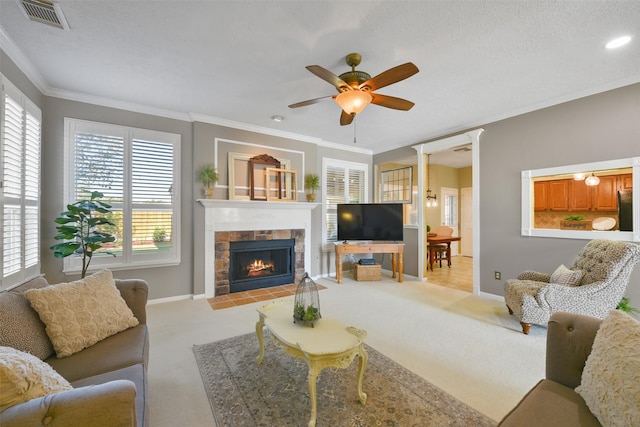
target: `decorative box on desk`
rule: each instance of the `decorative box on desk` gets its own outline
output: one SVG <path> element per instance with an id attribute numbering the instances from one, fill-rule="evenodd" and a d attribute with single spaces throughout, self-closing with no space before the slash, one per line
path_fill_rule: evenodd
<path id="1" fill-rule="evenodd" d="M 381 265 L 368 265 L 354 264 L 354 277 L 356 281 L 381 281 Z"/>

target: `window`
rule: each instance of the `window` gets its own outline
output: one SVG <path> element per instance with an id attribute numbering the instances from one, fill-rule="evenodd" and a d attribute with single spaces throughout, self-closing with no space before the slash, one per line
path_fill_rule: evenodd
<path id="1" fill-rule="evenodd" d="M 2 83 L 2 99 L 0 115 L 0 164 L 2 180 L 2 209 L 0 213 L 0 234 L 2 234 L 2 247 L 1 256 L 3 273 L 0 289 L 16 285 L 40 274 L 40 228 L 39 224 L 40 210 L 39 202 L 40 188 L 40 176 L 41 111 L 4 77 L 0 75 Z"/>
<path id="2" fill-rule="evenodd" d="M 411 203 L 412 199 L 412 166 L 399 168 L 389 170 L 385 170 L 381 172 L 382 188 L 382 202 L 399 202 L 407 204 Z"/>
<path id="3" fill-rule="evenodd" d="M 179 174 L 180 135 L 66 118 L 65 123 L 65 137 L 67 153 L 66 204 L 88 198 L 93 190 L 104 194 L 103 201 L 113 206 L 109 218 L 115 225 L 102 229 L 115 235 L 117 241 L 104 247 L 94 255 L 91 265 L 92 269 L 108 267 L 113 269 L 157 265 L 178 264 L 179 260 Z M 65 258 L 64 271 L 77 271 L 81 266 L 81 256 Z M 105 253 L 111 252 L 115 257 Z"/>
<path id="4" fill-rule="evenodd" d="M 324 203 L 323 204 L 323 215 L 325 219 L 323 226 L 323 234 L 325 242 L 337 241 L 337 205 L 343 203 L 366 203 L 368 200 L 368 164 L 341 161 L 327 158 L 323 158 L 323 186 L 322 190 Z"/>
<path id="5" fill-rule="evenodd" d="M 577 239 L 587 240 L 595 238 L 636 242 L 640 241 L 640 203 L 636 202 L 640 199 L 640 157 L 628 158 L 523 171 L 521 173 L 522 184 L 521 235 L 526 236 Z M 600 176 L 600 183 L 594 186 L 587 186 L 584 181 L 577 181 L 578 174 Z M 607 226 L 600 230 L 592 230 L 593 221 L 608 223 L 611 217 L 616 223 L 613 227 Z M 568 217 L 580 217 L 590 225 L 586 227 L 581 224 L 566 224 Z"/>

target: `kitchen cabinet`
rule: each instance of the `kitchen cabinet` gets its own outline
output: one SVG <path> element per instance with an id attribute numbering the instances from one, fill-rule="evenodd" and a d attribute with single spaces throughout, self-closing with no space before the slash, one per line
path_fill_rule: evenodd
<path id="1" fill-rule="evenodd" d="M 547 210 L 548 204 L 548 197 L 549 181 L 539 181 L 534 183 L 534 211 L 543 211 Z"/>
<path id="2" fill-rule="evenodd" d="M 569 190 L 570 180 L 566 179 L 561 180 L 555 180 L 549 181 L 549 186 L 548 209 L 554 211 L 565 211 L 569 210 Z"/>
<path id="3" fill-rule="evenodd" d="M 593 211 L 617 211 L 617 190 L 631 190 L 633 185 L 632 174 L 600 176 L 600 183 L 596 186 L 587 186 L 585 181 L 576 181 L 572 179 L 562 179 L 534 182 L 534 208 L 535 212 L 546 211 L 574 211 L 578 212 Z"/>
<path id="4" fill-rule="evenodd" d="M 620 175 L 619 180 L 619 190 L 631 190 L 633 186 L 633 183 L 632 174 L 623 174 L 625 175 Z"/>
<path id="5" fill-rule="evenodd" d="M 617 211 L 617 200 L 618 180 L 618 176 L 601 176 L 599 184 L 593 187 L 594 188 L 593 197 L 592 210 L 599 211 Z"/>
<path id="6" fill-rule="evenodd" d="M 570 187 L 569 211 L 588 211 L 591 207 L 590 187 L 586 185 L 585 181 L 580 181 L 570 180 Z"/>

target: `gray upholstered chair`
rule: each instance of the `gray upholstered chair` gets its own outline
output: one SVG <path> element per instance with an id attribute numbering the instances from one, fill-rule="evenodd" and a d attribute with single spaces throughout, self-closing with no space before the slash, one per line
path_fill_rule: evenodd
<path id="1" fill-rule="evenodd" d="M 590 316 L 604 319 L 611 310 L 615 308 L 624 295 L 634 266 L 640 261 L 640 246 L 632 243 L 604 240 L 592 240 L 580 251 L 570 270 L 583 277 L 573 286 L 567 284 L 553 283 L 551 274 L 528 271 L 523 272 L 515 279 L 507 280 L 505 284 L 505 301 L 510 314 L 515 314 L 519 319 L 524 333 L 528 334 L 531 324 L 546 325 L 552 313 L 561 311 Z"/>

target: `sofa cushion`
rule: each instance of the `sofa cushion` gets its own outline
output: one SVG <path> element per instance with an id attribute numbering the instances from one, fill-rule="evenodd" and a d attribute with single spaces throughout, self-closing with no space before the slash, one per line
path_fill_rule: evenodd
<path id="1" fill-rule="evenodd" d="M 45 330 L 45 326 L 40 319 L 37 312 L 33 310 L 28 300 L 22 292 L 10 291 L 0 293 L 0 333 L 0 346 L 5 346 L 14 348 L 31 354 L 43 360 L 54 353 L 53 347 L 49 339 Z M 46 287 L 48 283 L 42 279 Z"/>
<path id="2" fill-rule="evenodd" d="M 72 383 L 80 379 L 108 372 L 137 364 L 147 364 L 149 348 L 148 329 L 146 325 L 139 325 L 107 338 L 69 357 L 63 358 L 51 357 L 45 360 L 60 374 Z"/>
<path id="3" fill-rule="evenodd" d="M 572 389 L 547 379 L 541 381 L 523 397 L 516 407 L 509 412 L 498 425 L 502 427 L 543 426 L 565 426 L 602 427 L 597 419 L 592 415 L 583 399 Z"/>
<path id="4" fill-rule="evenodd" d="M 583 275 L 583 270 L 571 270 L 564 265 L 562 263 L 552 274 L 549 280 L 550 283 L 553 283 L 568 286 L 579 286 Z"/>
<path id="5" fill-rule="evenodd" d="M 148 388 L 147 382 L 146 369 L 144 365 L 140 364 L 136 364 L 125 368 L 119 369 L 106 373 L 86 378 L 72 382 L 73 387 L 77 388 L 108 383 L 112 381 L 125 379 L 134 382 L 136 389 L 136 394 L 135 401 L 137 426 L 146 426 L 145 421 L 148 417 L 148 405 L 146 401 Z"/>
<path id="6" fill-rule="evenodd" d="M 115 286 L 112 274 L 109 270 L 102 270 L 84 279 L 72 282 L 48 286 L 44 288 L 27 290 L 25 294 L 45 325 L 47 334 L 51 341 L 58 357 L 66 357 L 94 344 L 105 338 L 132 327 L 139 323 Z"/>
<path id="7" fill-rule="evenodd" d="M 591 353 L 588 357 L 583 371 L 581 383 L 576 390 L 583 398 L 591 411 L 603 425 L 640 425 L 640 364 L 640 323 L 622 311 L 613 310 L 610 314 L 602 323 L 596 335 Z"/>
<path id="8" fill-rule="evenodd" d="M 72 386 L 49 365 L 32 355 L 9 347 L 0 347 L 0 412 L 12 406 L 40 397 L 72 389 Z"/>

